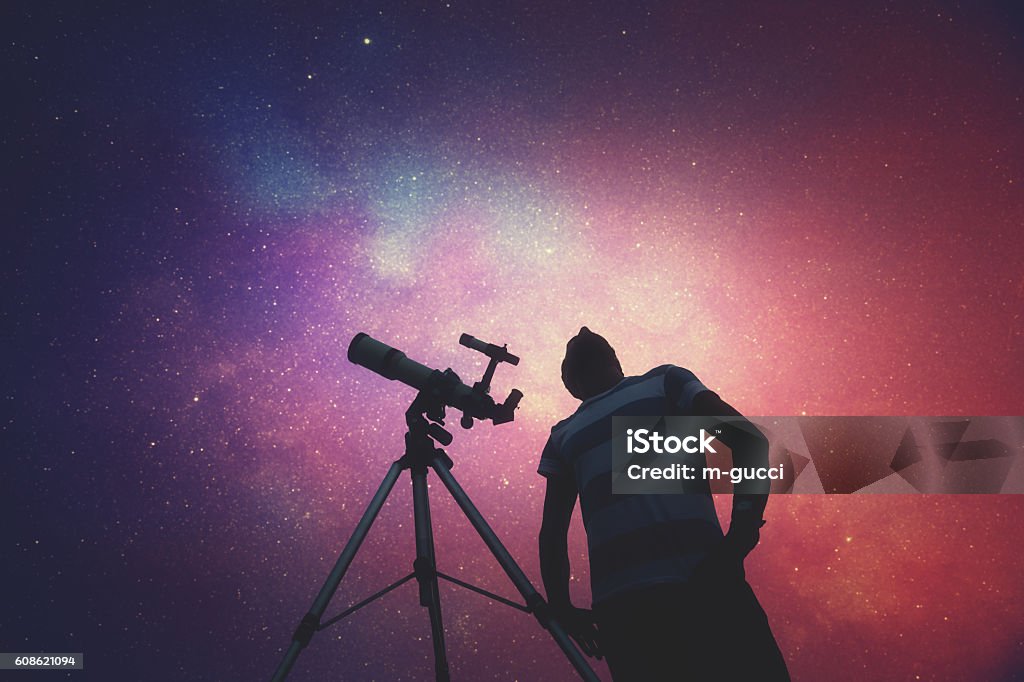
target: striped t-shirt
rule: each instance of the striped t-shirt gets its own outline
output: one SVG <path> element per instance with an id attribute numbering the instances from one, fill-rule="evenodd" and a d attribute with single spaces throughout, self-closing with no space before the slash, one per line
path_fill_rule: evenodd
<path id="1" fill-rule="evenodd" d="M 720 541 L 723 534 L 710 493 L 645 495 L 612 495 L 612 416 L 691 415 L 694 396 L 707 389 L 689 369 L 664 364 L 640 376 L 626 377 L 612 388 L 583 402 L 573 415 L 555 425 L 541 457 L 538 473 L 546 477 L 572 477 L 579 492 L 580 506 L 588 540 L 593 603 L 598 603 L 614 595 L 655 584 L 685 582 L 712 545 Z"/>

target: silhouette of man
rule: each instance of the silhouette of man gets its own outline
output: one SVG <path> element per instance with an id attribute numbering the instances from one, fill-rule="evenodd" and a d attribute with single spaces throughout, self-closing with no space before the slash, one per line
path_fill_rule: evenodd
<path id="1" fill-rule="evenodd" d="M 624 377 L 616 352 L 605 339 L 584 327 L 568 342 L 561 375 L 567 390 L 582 403 L 574 414 L 553 427 L 537 471 L 547 479 L 539 546 L 543 582 L 553 612 L 587 655 L 605 657 L 616 682 L 675 680 L 790 680 L 786 667 L 763 610 L 745 579 L 743 559 L 758 543 L 768 484 L 757 484 L 756 493 L 734 494 L 729 533 L 723 534 L 709 489 L 705 486 L 697 493 L 612 495 L 612 415 L 658 415 L 731 416 L 742 428 L 725 427 L 717 438 L 732 450 L 734 466 L 768 466 L 768 445 L 761 433 L 688 370 L 665 364 L 639 376 Z M 593 611 L 574 607 L 570 602 L 567 533 L 578 496 L 588 540 Z"/>

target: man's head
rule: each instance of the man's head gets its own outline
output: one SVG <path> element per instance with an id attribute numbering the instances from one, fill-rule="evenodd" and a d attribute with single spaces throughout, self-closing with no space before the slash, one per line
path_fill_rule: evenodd
<path id="1" fill-rule="evenodd" d="M 577 335 L 571 338 L 567 343 L 565 356 L 561 366 L 563 384 L 572 395 L 580 400 L 585 400 L 601 393 L 615 386 L 623 377 L 622 369 L 615 352 L 606 339 L 592 332 L 586 327 L 582 327 Z"/>

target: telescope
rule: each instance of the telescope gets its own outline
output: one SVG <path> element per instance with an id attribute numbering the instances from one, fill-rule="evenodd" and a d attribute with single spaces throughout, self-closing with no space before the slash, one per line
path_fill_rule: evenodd
<path id="1" fill-rule="evenodd" d="M 513 421 L 514 412 L 523 395 L 519 390 L 513 389 L 503 403 L 497 403 L 489 394 L 490 383 L 497 365 L 503 361 L 517 366 L 520 358 L 508 352 L 507 345 L 500 346 L 482 341 L 468 334 L 461 334 L 460 344 L 489 356 L 489 362 L 482 379 L 471 387 L 466 385 L 451 368 L 442 371 L 433 369 L 407 357 L 405 353 L 375 339 L 364 333 L 358 333 L 350 343 L 347 355 L 349 361 L 366 368 L 390 380 L 399 381 L 413 388 L 426 393 L 463 413 L 461 423 L 464 428 L 470 428 L 475 420 L 491 420 L 495 425 Z"/>
<path id="2" fill-rule="evenodd" d="M 490 360 L 481 380 L 468 387 L 452 369 L 437 370 L 410 359 L 403 352 L 360 332 L 350 342 L 347 359 L 388 379 L 404 383 L 418 391 L 405 414 L 407 429 L 403 456 L 393 462 L 308 612 L 298 624 L 289 646 L 271 681 L 283 682 L 315 633 L 349 616 L 414 578 L 419 586 L 419 603 L 429 611 L 436 682 L 451 682 L 440 603 L 439 579 L 473 591 L 494 601 L 533 615 L 549 633 L 585 682 L 601 682 L 562 625 L 452 474 L 453 460 L 436 443 L 446 446 L 452 442 L 452 434 L 443 428 L 446 406 L 462 411 L 462 427 L 469 429 L 476 418 L 499 424 L 511 421 L 523 394 L 514 388 L 503 403 L 496 403 L 488 394 L 495 369 L 502 361 L 516 366 L 520 359 L 508 352 L 506 345 L 498 346 L 462 333 L 459 344 L 485 354 Z M 325 621 L 323 615 L 399 476 L 406 469 L 411 474 L 416 555 L 412 573 Z M 434 471 L 526 602 L 521 604 L 437 570 L 428 494 L 427 471 Z"/>

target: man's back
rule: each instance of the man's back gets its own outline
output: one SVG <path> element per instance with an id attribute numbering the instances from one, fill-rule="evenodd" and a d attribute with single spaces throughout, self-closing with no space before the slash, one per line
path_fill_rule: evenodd
<path id="1" fill-rule="evenodd" d="M 694 396 L 706 389 L 689 370 L 665 364 L 640 376 L 626 377 L 612 388 L 583 402 L 575 413 L 555 426 L 544 450 L 538 470 L 543 476 L 570 477 L 576 487 L 588 540 L 593 601 L 598 603 L 616 594 L 656 584 L 686 581 L 711 548 L 720 542 L 723 535 L 710 492 L 672 495 L 612 495 L 612 416 L 634 416 L 689 413 Z"/>

